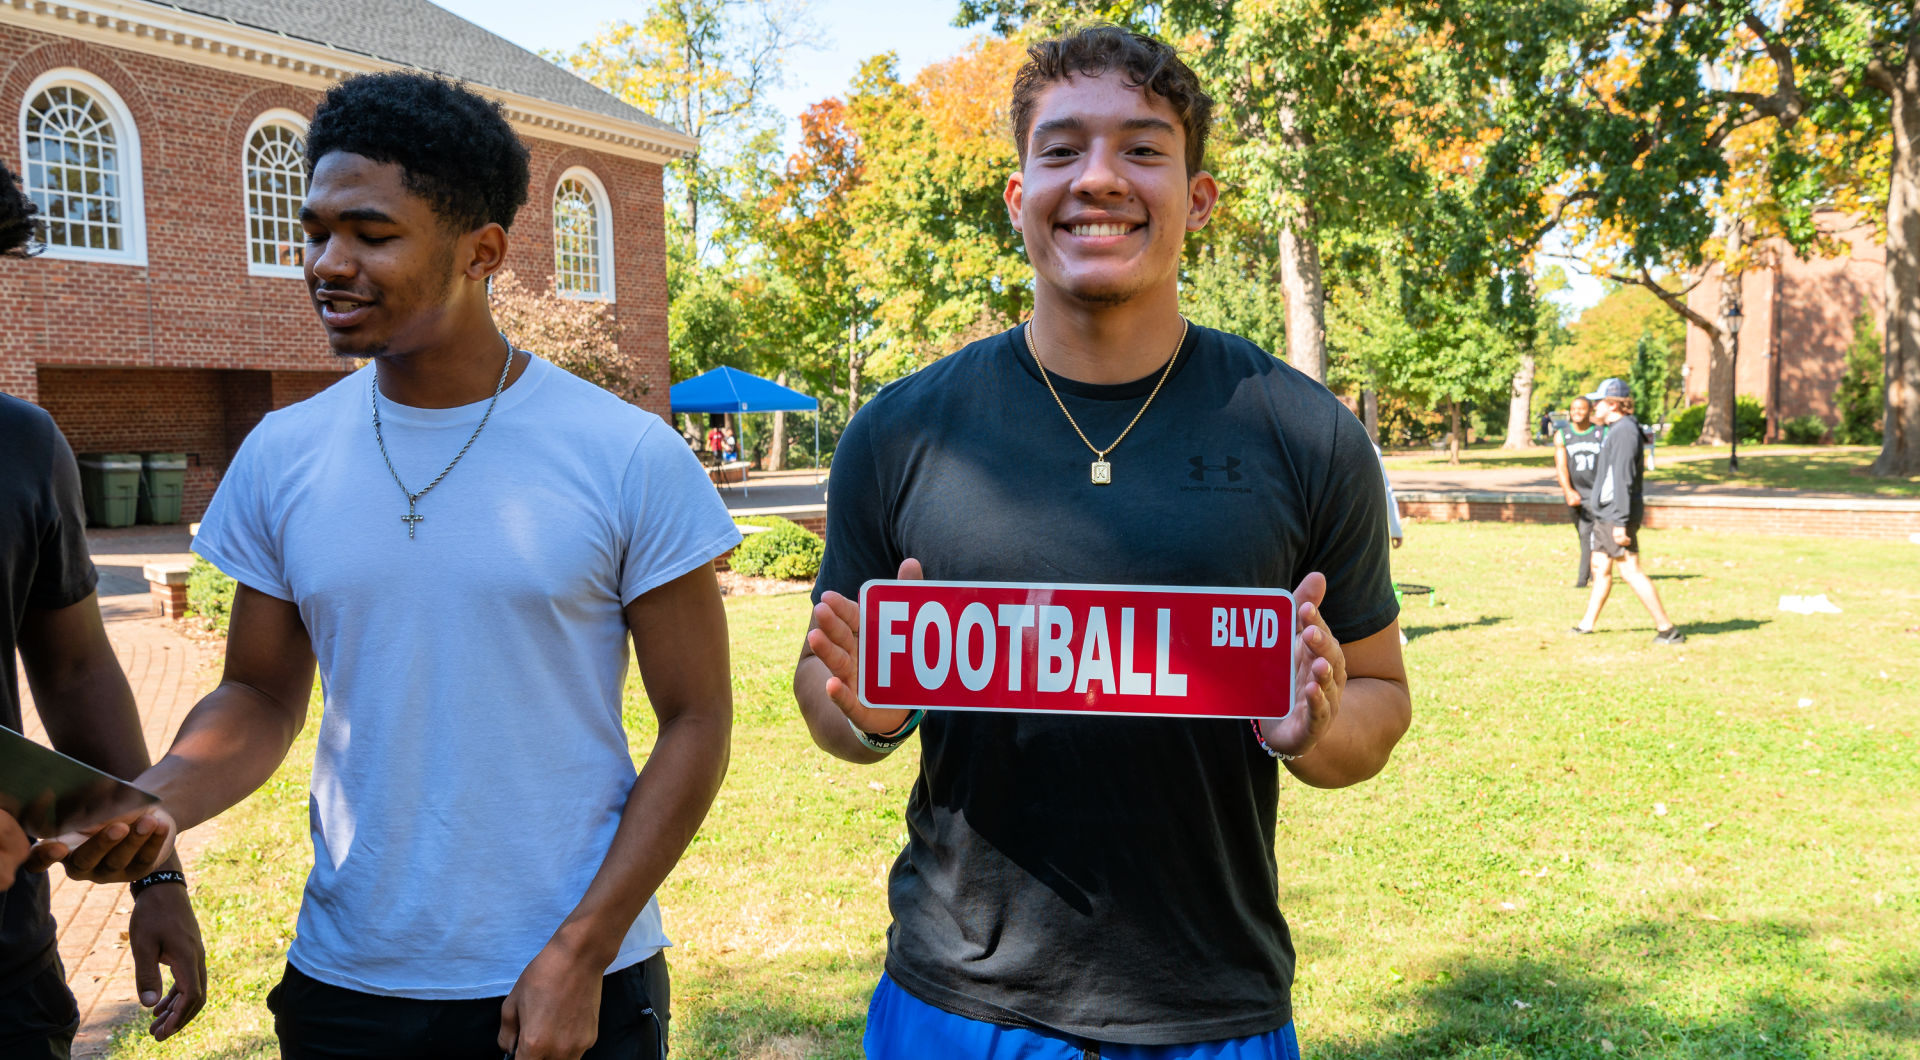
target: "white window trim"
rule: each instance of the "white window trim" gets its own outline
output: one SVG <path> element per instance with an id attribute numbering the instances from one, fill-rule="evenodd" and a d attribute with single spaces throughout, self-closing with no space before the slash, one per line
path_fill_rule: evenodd
<path id="1" fill-rule="evenodd" d="M 304 142 L 310 124 L 307 118 L 294 111 L 282 108 L 268 109 L 255 118 L 248 128 L 241 142 L 240 163 L 240 183 L 242 198 L 242 246 L 248 274 L 252 276 L 304 279 L 304 268 L 299 266 L 262 265 L 253 262 L 248 193 L 248 153 L 253 136 L 265 126 L 275 124 L 289 126 L 296 129 Z"/>
<path id="2" fill-rule="evenodd" d="M 612 201 L 603 183 L 592 170 L 575 165 L 563 172 L 555 182 L 548 196 L 550 245 L 557 238 L 553 214 L 553 204 L 561 185 L 570 180 L 577 180 L 586 185 L 594 197 L 598 220 L 598 251 L 601 291 L 593 294 L 559 291 L 562 296 L 579 300 L 612 302 L 616 301 L 615 268 Z"/>
<path id="3" fill-rule="evenodd" d="M 24 172 L 28 157 L 26 119 L 29 106 L 43 91 L 64 84 L 78 87 L 93 96 L 107 111 L 112 120 L 123 158 L 123 214 L 126 236 L 126 249 L 113 251 L 46 245 L 40 256 L 47 259 L 85 261 L 144 267 L 148 264 L 144 204 L 143 168 L 139 132 L 130 112 L 118 93 L 102 79 L 79 68 L 58 68 L 43 73 L 29 85 L 21 100 L 17 117 L 19 157 Z"/>

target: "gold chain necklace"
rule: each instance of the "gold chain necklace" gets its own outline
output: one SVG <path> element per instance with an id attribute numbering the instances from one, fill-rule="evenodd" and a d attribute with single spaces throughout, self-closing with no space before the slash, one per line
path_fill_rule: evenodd
<path id="1" fill-rule="evenodd" d="M 1032 320 L 1028 321 L 1023 330 L 1027 347 L 1035 362 L 1050 393 L 1078 436 L 1097 457 L 1091 464 L 1091 482 L 1095 485 L 1109 485 L 1112 480 L 1111 464 L 1106 460 L 1106 455 L 1117 447 L 1143 416 L 1169 377 L 1188 332 L 1188 321 L 1182 316 L 1182 335 L 1152 391 L 1125 429 L 1104 449 L 1095 446 L 1088 438 L 1068 410 L 1051 382 L 1049 374 L 1039 357 L 1032 333 Z"/>

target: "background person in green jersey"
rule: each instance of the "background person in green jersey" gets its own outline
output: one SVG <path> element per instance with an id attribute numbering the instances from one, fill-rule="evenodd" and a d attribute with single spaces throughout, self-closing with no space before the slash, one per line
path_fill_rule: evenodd
<path id="1" fill-rule="evenodd" d="M 1592 520 L 1584 501 L 1592 492 L 1604 430 L 1593 421 L 1591 401 L 1582 395 L 1572 402 L 1568 419 L 1560 423 L 1553 433 L 1556 471 L 1572 520 L 1578 532 L 1580 552 L 1575 588 L 1588 587 L 1591 565 L 1591 542 Z"/>

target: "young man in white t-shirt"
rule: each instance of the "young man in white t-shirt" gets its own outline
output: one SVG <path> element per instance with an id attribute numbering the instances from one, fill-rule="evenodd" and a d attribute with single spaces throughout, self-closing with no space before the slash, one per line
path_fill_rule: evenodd
<path id="1" fill-rule="evenodd" d="M 285 976 L 270 998 L 283 1055 L 552 1059 L 661 1056 L 665 1039 L 665 936 L 654 895 L 702 822 L 726 770 L 731 709 L 725 613 L 710 561 L 740 539 L 692 453 L 663 421 L 506 342 L 491 320 L 485 284 L 506 257 L 508 226 L 527 196 L 527 154 L 496 105 L 456 85 L 409 73 L 346 80 L 328 93 L 308 129 L 307 282 L 334 353 L 373 362 L 316 397 L 268 416 L 243 444 L 206 515 L 195 549 L 238 580 L 223 682 L 192 712 L 168 756 L 142 777 L 172 827 L 189 828 L 241 800 L 274 773 L 303 724 L 317 658 L 326 697 L 310 797 L 314 859 Z M 621 721 L 630 636 L 659 726 L 657 742 L 637 778 Z M 139 875 L 143 859 L 113 870 L 113 845 L 94 839 L 67 858 L 76 874 Z"/>

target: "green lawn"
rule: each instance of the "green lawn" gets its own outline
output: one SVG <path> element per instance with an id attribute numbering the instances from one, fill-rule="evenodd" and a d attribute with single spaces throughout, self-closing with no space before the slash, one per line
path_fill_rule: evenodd
<path id="1" fill-rule="evenodd" d="M 1383 776 L 1345 792 L 1282 789 L 1280 901 L 1296 931 L 1298 1028 L 1309 1060 L 1677 1057 L 1704 1060 L 1920 1056 L 1920 546 L 1656 531 L 1642 539 L 1668 608 L 1693 637 L 1677 650 L 1650 645 L 1651 623 L 1622 585 L 1591 638 L 1568 635 L 1585 595 L 1570 588 L 1575 542 L 1565 527 L 1419 523 L 1395 558 L 1399 578 L 1437 587 L 1437 608 L 1411 597 L 1404 617 L 1416 723 Z M 878 972 L 886 921 L 882 880 L 902 837 L 901 805 L 914 768 L 912 747 L 877 768 L 845 766 L 812 750 L 785 688 L 806 609 L 795 595 L 732 600 L 738 719 L 732 773 L 712 818 L 662 896 L 674 950 L 676 1058 L 856 1057 L 865 995 Z M 233 814 L 194 874 L 219 999 L 175 1045 L 122 1040 L 115 1056 L 272 1056 L 264 993 L 276 975 L 307 861 L 304 785 L 310 733 L 272 786 Z M 1776 611 L 1780 593 L 1826 593 L 1845 613 L 1803 617 Z M 651 738 L 636 684 L 629 712 L 637 754 Z"/>
<path id="2" fill-rule="evenodd" d="M 1920 497 L 1920 476 L 1901 478 L 1872 477 L 1867 472 L 1879 452 L 1878 448 L 1850 447 L 1811 453 L 1769 453 L 1767 447 L 1741 448 L 1739 475 L 1728 474 L 1725 447 L 1715 447 L 1710 458 L 1706 447 L 1698 447 L 1699 457 L 1692 456 L 1697 447 L 1675 450 L 1663 449 L 1658 452 L 1658 467 L 1650 476 L 1653 481 L 1669 483 L 1719 484 L 1877 495 L 1885 497 Z M 1668 455 L 1675 452 L 1690 454 L 1683 462 Z"/>

